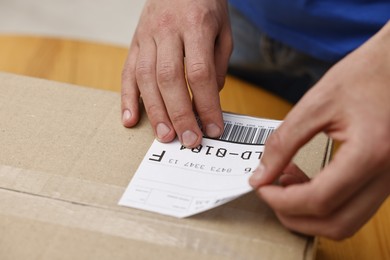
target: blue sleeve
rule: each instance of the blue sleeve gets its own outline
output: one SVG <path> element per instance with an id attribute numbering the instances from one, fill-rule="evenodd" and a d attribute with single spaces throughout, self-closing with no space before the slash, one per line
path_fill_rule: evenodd
<path id="1" fill-rule="evenodd" d="M 231 4 L 241 12 L 253 23 L 259 28 L 271 37 L 288 45 L 298 50 L 320 59 L 330 61 L 336 61 L 355 49 L 377 32 L 390 18 L 390 0 L 376 0 L 229 0 Z"/>

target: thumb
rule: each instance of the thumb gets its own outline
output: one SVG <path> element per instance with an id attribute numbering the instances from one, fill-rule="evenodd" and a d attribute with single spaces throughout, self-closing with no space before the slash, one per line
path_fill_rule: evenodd
<path id="1" fill-rule="evenodd" d="M 290 163 L 283 171 L 282 175 L 279 178 L 278 182 L 280 185 L 285 187 L 291 185 L 303 183 L 310 181 L 310 179 L 296 164 L 292 163 Z"/>

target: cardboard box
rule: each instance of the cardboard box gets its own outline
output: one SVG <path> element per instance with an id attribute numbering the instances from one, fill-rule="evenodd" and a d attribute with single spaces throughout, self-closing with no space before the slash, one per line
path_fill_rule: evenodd
<path id="1" fill-rule="evenodd" d="M 294 234 L 281 225 L 271 210 L 252 193 L 220 207 L 187 219 L 179 219 L 119 206 L 117 203 L 154 138 L 145 114 L 136 128 L 128 129 L 122 127 L 120 117 L 120 94 L 8 74 L 0 74 L 0 259 L 296 259 L 314 259 L 314 247 L 313 238 Z M 307 172 L 311 174 L 318 172 L 328 160 L 330 144 L 326 136 L 318 136 L 296 157 L 296 162 Z"/>

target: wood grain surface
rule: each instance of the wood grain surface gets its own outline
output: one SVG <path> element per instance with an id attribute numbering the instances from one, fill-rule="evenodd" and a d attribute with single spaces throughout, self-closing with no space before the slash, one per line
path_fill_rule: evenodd
<path id="1" fill-rule="evenodd" d="M 77 41 L 66 39 L 56 39 L 40 37 L 3 35 L 0 38 L 0 71 L 9 72 L 29 76 L 70 83 L 95 88 L 120 92 L 121 72 L 127 53 L 127 49 L 108 45 Z M 317 260 L 374 259 L 390 259 L 390 200 L 388 199 L 373 218 L 357 233 L 352 237 L 343 241 L 333 241 L 322 238 L 318 239 Z M 226 111 L 276 119 L 282 119 L 293 106 L 283 100 L 261 89 L 234 78 L 228 76 L 225 87 L 221 93 L 222 108 Z"/>

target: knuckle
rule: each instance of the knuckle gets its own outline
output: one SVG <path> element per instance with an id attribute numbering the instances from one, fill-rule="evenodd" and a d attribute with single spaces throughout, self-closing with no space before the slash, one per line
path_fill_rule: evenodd
<path id="1" fill-rule="evenodd" d="M 157 28 L 164 31 L 167 29 L 171 30 L 173 25 L 176 23 L 176 14 L 168 10 L 165 10 L 165 11 L 161 13 L 159 17 L 157 19 Z"/>
<path id="2" fill-rule="evenodd" d="M 217 30 L 217 22 L 215 14 L 206 8 L 202 8 L 201 6 L 197 6 L 196 8 L 191 8 L 191 9 L 187 14 L 185 18 L 186 24 L 188 28 L 192 28 L 196 30 L 203 30 L 207 31 L 214 32 Z"/>
<path id="3" fill-rule="evenodd" d="M 171 112 L 169 115 L 171 120 L 173 124 L 179 124 L 188 120 L 189 120 L 190 117 L 189 116 L 185 111 L 178 110 L 178 111 Z"/>
<path id="4" fill-rule="evenodd" d="M 200 106 L 197 106 L 196 109 L 198 113 L 201 117 L 208 116 L 206 117 L 211 117 L 217 113 L 220 113 L 220 109 L 219 106 L 214 106 L 216 105 L 212 103 L 214 102 L 212 102 L 208 104 L 204 104 Z"/>
<path id="5" fill-rule="evenodd" d="M 186 20 L 187 24 L 195 26 L 197 26 L 202 22 L 204 14 L 203 13 L 200 8 L 193 8 L 187 13 Z"/>
<path id="6" fill-rule="evenodd" d="M 160 62 L 157 72 L 157 81 L 161 84 L 168 83 L 172 82 L 176 78 L 179 73 L 178 74 L 178 69 L 175 67 L 173 62 L 162 62 L 161 64 Z"/>
<path id="7" fill-rule="evenodd" d="M 132 98 L 131 94 L 129 92 L 125 91 L 122 89 L 121 94 L 121 98 L 122 100 L 126 100 Z"/>
<path id="8" fill-rule="evenodd" d="M 153 120 L 159 118 L 159 116 L 162 110 L 161 109 L 159 106 L 152 104 L 154 105 L 151 105 L 147 107 L 146 106 L 146 111 L 148 116 L 151 121 L 155 121 Z"/>
<path id="9" fill-rule="evenodd" d="M 151 63 L 145 60 L 142 60 L 138 62 L 137 63 L 135 70 L 136 77 L 139 78 L 150 77 L 153 73 L 153 67 Z"/>
<path id="10" fill-rule="evenodd" d="M 187 78 L 190 84 L 193 84 L 197 82 L 202 82 L 209 81 L 211 78 L 211 71 L 209 67 L 206 63 L 201 62 L 197 62 L 197 63 L 190 64 L 188 68 L 187 69 Z"/>
<path id="11" fill-rule="evenodd" d="M 189 12 L 187 13 L 186 17 L 186 21 L 188 25 L 196 26 L 196 27 L 201 24 L 205 19 L 207 16 L 206 10 L 204 10 L 199 6 L 196 8 L 191 8 Z"/>

